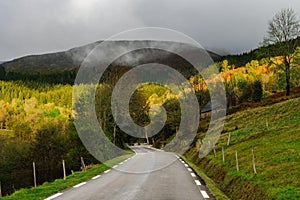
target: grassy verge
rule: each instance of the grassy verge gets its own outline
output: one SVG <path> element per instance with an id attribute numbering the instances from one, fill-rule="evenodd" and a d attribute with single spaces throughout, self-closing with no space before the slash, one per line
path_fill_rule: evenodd
<path id="1" fill-rule="evenodd" d="M 187 162 L 192 169 L 205 181 L 207 187 L 217 200 L 230 200 L 218 187 L 216 183 L 206 175 L 200 167 L 195 164 L 190 160 L 184 156 L 181 156 L 181 158 Z"/>
<path id="2" fill-rule="evenodd" d="M 270 106 L 260 107 L 235 113 L 231 115 L 227 116 L 224 130 L 215 148 L 217 153 L 216 158 L 211 152 L 206 158 L 199 160 L 198 154 L 201 145 L 197 144 L 185 155 L 205 172 L 210 178 L 214 180 L 220 189 L 228 196 L 233 199 L 300 199 L 300 187 L 299 183 L 300 175 L 300 111 L 300 98 L 295 98 L 279 103 Z M 252 144 L 254 147 L 257 175 L 254 175 L 253 171 L 251 149 Z M 238 151 L 239 165 L 239 172 L 236 171 L 235 151 Z M 221 151 L 223 146 L 225 150 L 225 163 L 222 162 L 222 158 Z M 231 139 L 229 147 L 226 145 L 230 133 Z M 203 138 L 204 132 L 198 135 L 199 138 Z"/>
<path id="3" fill-rule="evenodd" d="M 89 166 L 86 172 L 75 172 L 74 174 L 67 176 L 67 180 L 59 179 L 58 179 L 53 182 L 46 182 L 43 184 L 35 188 L 34 187 L 30 188 L 21 189 L 12 194 L 12 195 L 0 198 L 0 200 L 39 200 L 44 199 L 58 192 L 71 187 L 84 181 L 88 180 L 110 168 L 108 166 L 112 166 L 125 160 L 133 155 L 134 154 L 129 154 L 127 155 L 121 156 L 113 159 L 106 162 L 107 166 L 106 165 L 102 164 L 97 165 Z"/>

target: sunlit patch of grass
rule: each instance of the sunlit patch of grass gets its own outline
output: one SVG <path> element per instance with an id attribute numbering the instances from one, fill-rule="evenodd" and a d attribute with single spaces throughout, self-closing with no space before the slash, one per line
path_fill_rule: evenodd
<path id="1" fill-rule="evenodd" d="M 259 187 L 266 194 L 268 199 L 300 199 L 300 184 L 299 186 L 300 173 L 300 98 L 296 98 L 269 106 L 246 110 L 227 116 L 223 133 L 220 138 L 216 147 L 217 153 L 216 159 L 212 153 L 208 156 L 202 162 L 207 162 L 207 165 L 201 165 L 207 173 L 217 181 L 221 189 L 227 181 L 237 185 L 227 192 L 236 192 L 241 186 L 237 184 L 248 184 L 247 187 L 250 188 L 250 184 L 254 187 Z M 254 147 L 257 175 L 254 175 L 253 171 L 251 150 L 252 144 Z M 238 151 L 239 166 L 240 172 L 236 171 L 235 151 Z M 225 164 L 222 163 L 221 147 L 225 147 Z M 212 171 L 223 168 L 225 172 L 215 176 Z M 188 154 L 192 154 L 194 158 L 194 162 L 201 162 L 195 158 L 195 150 L 191 149 Z M 230 146 L 227 146 L 227 143 L 229 132 L 231 136 Z M 246 199 L 250 197 L 242 194 L 240 198 Z M 243 183 L 234 180 L 237 179 L 243 181 Z M 204 133 L 198 133 L 203 137 Z M 247 192 L 246 188 L 241 192 Z"/>

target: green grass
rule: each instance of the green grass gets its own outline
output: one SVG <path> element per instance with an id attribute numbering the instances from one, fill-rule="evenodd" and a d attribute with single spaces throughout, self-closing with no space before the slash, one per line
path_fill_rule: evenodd
<path id="1" fill-rule="evenodd" d="M 198 146 L 193 147 L 187 154 L 187 158 L 192 158 L 194 163 L 199 164 L 202 168 L 218 185 L 227 195 L 234 199 L 255 199 L 250 196 L 252 192 L 257 191 L 256 196 L 271 199 L 300 199 L 300 187 L 299 183 L 300 175 L 300 98 L 297 98 L 269 106 L 252 109 L 235 113 L 226 117 L 225 127 L 216 147 L 217 155 L 216 159 L 212 153 L 202 160 L 197 159 Z M 254 147 L 257 175 L 253 173 L 251 150 L 252 144 Z M 236 173 L 235 151 L 238 151 L 239 165 L 240 171 Z M 222 162 L 221 147 L 225 147 L 225 163 Z M 229 146 L 227 146 L 228 133 L 231 133 L 231 141 Z M 203 137 L 203 133 L 198 134 Z"/>
<path id="2" fill-rule="evenodd" d="M 11 138 L 15 137 L 14 131 L 13 130 L 1 129 L 0 130 L 0 136 L 4 137 L 5 138 Z"/>
<path id="3" fill-rule="evenodd" d="M 216 199 L 221 200 L 230 200 L 218 187 L 216 183 L 206 175 L 200 167 L 195 164 L 190 160 L 184 156 L 181 156 L 181 158 L 187 162 L 192 169 L 205 181 L 206 185 L 209 190 L 214 196 Z"/>
<path id="4" fill-rule="evenodd" d="M 100 174 L 110 168 L 107 166 L 112 166 L 132 156 L 134 154 L 130 154 L 122 156 L 113 159 L 106 162 L 106 166 L 105 164 L 94 165 L 88 167 L 87 171 L 83 172 L 75 172 L 74 174 L 67 176 L 66 180 L 60 179 L 58 179 L 53 182 L 46 182 L 43 184 L 35 188 L 34 187 L 30 188 L 21 189 L 12 194 L 12 195 L 0 198 L 0 200 L 39 200 L 44 199 L 58 192 L 71 187 L 84 181 L 88 180 L 97 175 Z"/>

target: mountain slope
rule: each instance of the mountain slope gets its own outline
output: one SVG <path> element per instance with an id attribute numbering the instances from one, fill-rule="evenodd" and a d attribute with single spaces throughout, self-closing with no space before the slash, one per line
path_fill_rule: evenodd
<path id="1" fill-rule="evenodd" d="M 21 71 L 25 70 L 32 71 L 55 70 L 61 71 L 78 69 L 80 65 L 84 59 L 94 48 L 103 41 L 99 41 L 94 43 L 93 43 L 79 47 L 73 48 L 67 51 L 60 52 L 40 55 L 32 55 L 19 58 L 2 64 L 6 71 Z M 118 47 L 119 48 L 126 48 L 130 46 L 137 46 L 143 43 L 157 43 L 164 44 L 173 48 L 182 48 L 190 54 L 194 56 L 198 56 L 197 49 L 191 46 L 191 45 L 173 42 L 163 41 L 110 41 L 109 43 Z M 184 62 L 179 59 L 174 59 L 174 55 L 170 54 L 161 55 L 161 52 L 155 52 L 154 50 L 154 55 L 158 55 L 160 59 L 162 59 L 164 63 L 173 65 L 175 68 L 181 66 L 182 68 Z M 212 58 L 212 59 L 217 60 L 220 56 L 212 52 L 208 52 Z M 126 62 L 126 59 L 121 59 L 122 63 L 118 63 L 124 66 L 132 65 L 132 63 Z M 150 58 L 149 62 L 156 61 Z M 139 53 L 146 53 L 143 50 Z M 158 57 L 152 56 L 156 59 Z"/>

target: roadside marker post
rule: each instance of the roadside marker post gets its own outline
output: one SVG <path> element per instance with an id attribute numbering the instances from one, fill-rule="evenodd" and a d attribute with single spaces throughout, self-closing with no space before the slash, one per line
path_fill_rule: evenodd
<path id="1" fill-rule="evenodd" d="M 37 187 L 36 178 L 36 169 L 35 162 L 33 162 L 33 171 L 34 183 L 34 187 Z"/>
<path id="2" fill-rule="evenodd" d="M 65 160 L 62 161 L 63 171 L 63 179 L 66 180 L 66 171 L 65 164 Z"/>
<path id="3" fill-rule="evenodd" d="M 237 172 L 239 172 L 239 168 L 238 157 L 238 153 L 239 152 L 235 151 L 236 164 L 236 168 Z"/>
<path id="4" fill-rule="evenodd" d="M 224 147 L 222 147 L 222 157 L 223 165 L 225 162 L 225 158 L 224 151 Z"/>

